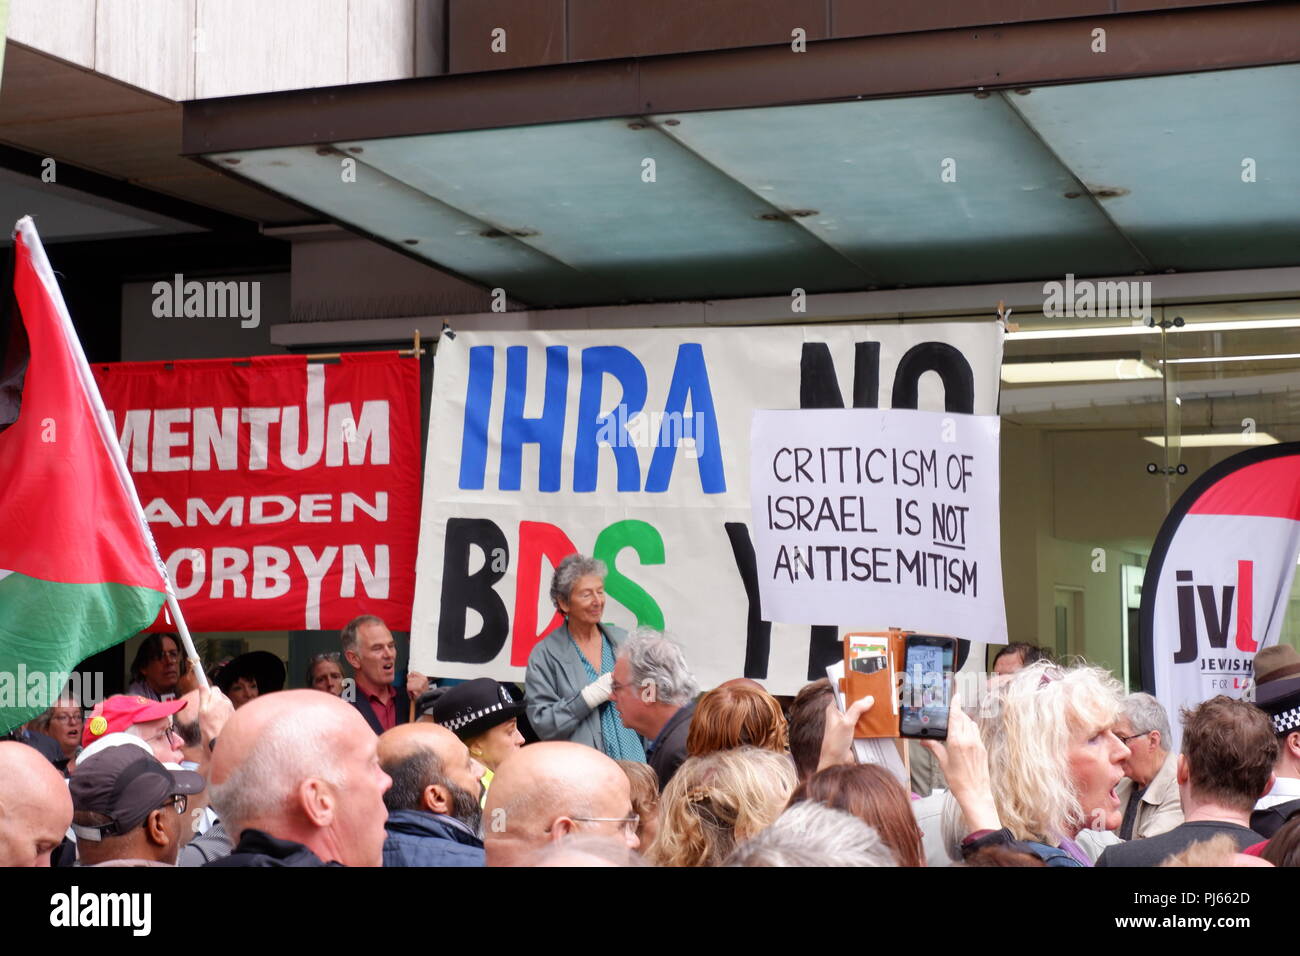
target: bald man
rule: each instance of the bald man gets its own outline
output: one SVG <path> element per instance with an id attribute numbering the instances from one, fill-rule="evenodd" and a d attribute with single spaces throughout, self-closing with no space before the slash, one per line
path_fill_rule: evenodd
<path id="1" fill-rule="evenodd" d="M 258 697 L 237 710 L 223 728 L 211 765 L 211 800 L 230 835 L 238 840 L 229 857 L 211 861 L 207 866 L 310 867 L 326 865 L 381 866 L 386 811 L 382 797 L 392 782 L 377 763 L 377 738 L 357 711 L 340 699 L 314 690 L 294 690 Z"/>
<path id="2" fill-rule="evenodd" d="M 484 767 L 472 758 L 466 746 L 454 732 L 439 724 L 417 723 L 396 726 L 380 735 L 378 747 L 380 766 L 394 782 L 383 798 L 389 810 L 383 854 L 384 866 L 451 866 L 480 867 L 484 865 L 483 843 L 480 836 Z"/>
<path id="3" fill-rule="evenodd" d="M 23 743 L 0 741 L 0 867 L 50 866 L 51 852 L 60 845 L 71 822 L 73 810 L 72 801 L 63 777 L 39 751 Z"/>
<path id="4" fill-rule="evenodd" d="M 532 866 L 537 852 L 573 833 L 592 834 L 620 838 L 631 851 L 639 847 L 628 779 L 617 763 L 596 749 L 571 742 L 544 742 L 522 747 L 501 764 L 490 786 L 485 814 L 485 847 L 488 866 Z"/>
<path id="5" fill-rule="evenodd" d="M 573 868 L 644 867 L 649 865 L 636 851 L 629 849 L 620 834 L 616 836 L 583 835 L 570 835 L 560 842 L 550 843 L 535 854 L 533 865 L 542 868 Z"/>

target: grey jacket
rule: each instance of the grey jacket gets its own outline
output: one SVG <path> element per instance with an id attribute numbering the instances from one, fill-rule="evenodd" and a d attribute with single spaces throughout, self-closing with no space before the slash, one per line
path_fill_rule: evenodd
<path id="1" fill-rule="evenodd" d="M 571 637 L 566 623 L 553 631 L 535 646 L 529 656 L 525 680 L 525 701 L 527 715 L 533 729 L 541 740 L 566 740 L 590 746 L 603 751 L 603 738 L 598 710 L 592 710 L 582 698 L 581 691 L 589 682 L 579 652 Z M 627 636 L 625 631 L 610 624 L 600 624 L 601 632 L 612 641 L 616 652 Z"/>
<path id="2" fill-rule="evenodd" d="M 229 856 L 234 849 L 234 842 L 227 833 L 222 822 L 218 820 L 213 826 L 181 848 L 176 865 L 180 867 L 200 867 L 213 860 Z"/>

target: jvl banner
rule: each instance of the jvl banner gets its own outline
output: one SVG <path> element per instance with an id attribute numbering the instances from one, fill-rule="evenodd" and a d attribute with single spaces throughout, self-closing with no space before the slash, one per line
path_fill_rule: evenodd
<path id="1" fill-rule="evenodd" d="M 1221 693 L 1238 699 L 1253 686 L 1254 654 L 1278 641 L 1300 552 L 1300 443 L 1286 443 L 1248 450 L 1220 462 L 1195 481 L 1174 506 L 1157 536 L 1144 578 L 1141 609 L 1141 660 L 1143 688 L 1158 697 L 1169 712 L 1176 746 L 1181 738 L 1180 707 L 1194 705 Z"/>
<path id="2" fill-rule="evenodd" d="M 1000 559 L 999 490 L 999 417 L 896 409 L 756 411 L 751 442 L 751 483 L 754 536 L 764 619 L 813 625 L 848 624 L 879 631 L 890 627 L 955 636 L 983 643 L 1007 643 Z"/>
<path id="3" fill-rule="evenodd" d="M 841 654 L 836 624 L 810 628 L 763 621 L 759 608 L 758 575 L 750 528 L 749 436 L 753 412 L 761 408 L 903 407 L 984 415 L 995 412 L 1002 338 L 997 322 L 710 329 L 621 330 L 460 334 L 440 340 L 434 381 L 412 635 L 412 665 L 426 674 L 520 680 L 532 646 L 559 623 L 548 593 L 553 567 L 572 551 L 593 555 L 608 565 L 606 619 L 625 628 L 640 624 L 665 628 L 685 646 L 689 662 L 705 687 L 742 674 L 764 680 L 774 693 L 791 693 Z"/>
<path id="4" fill-rule="evenodd" d="M 344 354 L 336 364 L 310 364 L 300 356 L 97 365 L 94 373 L 190 629 L 197 630 L 339 629 L 359 613 L 379 614 L 396 631 L 409 625 L 419 513 L 419 363 L 391 353 Z"/>

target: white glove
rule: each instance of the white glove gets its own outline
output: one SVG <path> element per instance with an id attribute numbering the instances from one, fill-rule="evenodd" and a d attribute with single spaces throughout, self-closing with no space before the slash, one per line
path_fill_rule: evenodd
<path id="1" fill-rule="evenodd" d="M 602 704 L 611 699 L 613 678 L 612 671 L 605 674 L 581 690 L 581 697 L 593 711 Z"/>

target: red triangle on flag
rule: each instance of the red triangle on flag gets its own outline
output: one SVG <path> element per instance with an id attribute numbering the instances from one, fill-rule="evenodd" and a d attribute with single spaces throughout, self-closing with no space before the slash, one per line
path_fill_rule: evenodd
<path id="1" fill-rule="evenodd" d="M 23 218 L 15 231 L 14 296 L 31 350 L 16 421 L 0 431 L 0 569 L 47 581 L 66 583 L 112 583 L 164 591 L 166 587 L 153 544 L 120 453 L 103 418 L 106 413 L 31 219 Z"/>

